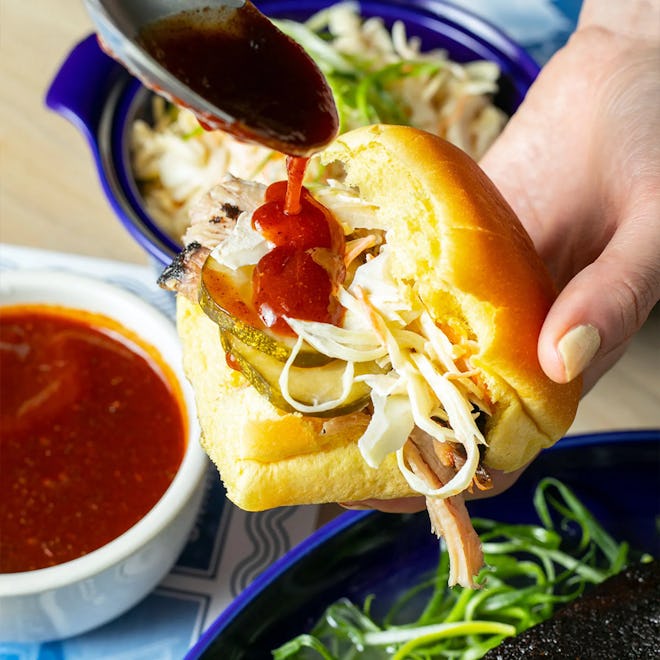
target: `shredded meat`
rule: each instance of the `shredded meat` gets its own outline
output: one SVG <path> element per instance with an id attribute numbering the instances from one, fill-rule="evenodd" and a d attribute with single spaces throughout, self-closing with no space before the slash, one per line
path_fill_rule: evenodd
<path id="1" fill-rule="evenodd" d="M 490 490 L 493 486 L 492 476 L 486 468 L 480 463 L 479 463 L 473 479 L 473 483 L 479 490 L 483 491 Z M 472 488 L 470 488 L 470 492 L 472 492 Z"/>
<path id="2" fill-rule="evenodd" d="M 229 175 L 222 182 L 212 188 L 191 207 L 189 214 L 190 224 L 183 237 L 184 248 L 163 272 L 158 280 L 159 287 L 179 293 L 193 301 L 197 300 L 201 270 L 209 253 L 228 236 L 242 212 L 251 212 L 263 203 L 266 188 L 263 184 L 241 180 Z"/>
<path id="3" fill-rule="evenodd" d="M 450 561 L 449 587 L 456 584 L 475 589 L 474 578 L 483 565 L 483 555 L 479 538 L 473 527 L 462 495 L 442 499 L 430 497 L 426 497 L 426 505 L 433 532 L 439 537 L 444 537 Z M 404 447 L 405 459 L 416 474 L 424 479 L 431 488 L 437 489 L 449 481 L 454 471 L 452 467 L 444 465 L 435 448 L 441 446 L 425 433 L 416 428 Z"/>
<path id="4" fill-rule="evenodd" d="M 434 443 L 435 452 L 439 460 L 443 466 L 452 468 L 456 471 L 460 470 L 463 466 L 466 460 L 465 451 L 463 447 L 454 443 L 444 442 L 446 443 Z M 468 491 L 473 492 L 474 485 L 481 491 L 492 489 L 492 478 L 488 470 L 487 470 L 480 461 L 474 476 L 473 481 Z"/>
<path id="5" fill-rule="evenodd" d="M 358 427 L 364 430 L 368 427 L 371 415 L 365 408 L 361 410 L 347 415 L 343 415 L 336 417 L 331 417 L 324 420 L 321 432 L 324 435 L 331 435 L 336 434 L 349 427 Z"/>
<path id="6" fill-rule="evenodd" d="M 195 241 L 188 245 L 178 254 L 170 265 L 165 268 L 158 280 L 158 284 L 161 288 L 179 293 L 192 301 L 196 302 L 199 282 L 199 275 L 205 260 L 210 252 L 210 248 L 203 246 Z"/>
<path id="7" fill-rule="evenodd" d="M 184 246 L 196 241 L 206 247 L 212 249 L 224 239 L 235 225 L 236 221 L 242 212 L 246 211 L 250 212 L 263 203 L 266 188 L 263 184 L 242 180 L 229 175 L 221 182 L 212 188 L 192 206 L 189 213 L 190 225 L 183 237 Z"/>

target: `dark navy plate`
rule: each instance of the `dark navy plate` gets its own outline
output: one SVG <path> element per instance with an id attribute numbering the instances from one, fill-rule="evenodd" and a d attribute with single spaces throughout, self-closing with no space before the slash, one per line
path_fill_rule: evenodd
<path id="1" fill-rule="evenodd" d="M 93 34 L 76 46 L 66 58 L 53 80 L 46 94 L 46 105 L 73 123 L 86 138 L 95 160 L 103 190 L 115 213 L 132 236 L 158 265 L 168 265 L 181 247 L 148 216 L 131 170 L 128 135 L 133 122 L 137 117 L 149 119 L 151 93 L 99 49 L 96 38 Z M 516 110 L 539 71 L 539 67 L 528 53 L 497 29 L 470 12 L 440 0 L 369 0 L 359 3 L 364 17 L 381 16 L 389 26 L 397 19 L 404 21 L 409 35 L 421 38 L 424 49 L 443 48 L 454 59 L 461 62 L 478 59 L 488 59 L 498 63 L 502 71 L 499 95 L 494 101 L 510 115 Z M 273 17 L 303 20 L 324 7 L 333 4 L 333 0 L 256 0 L 255 4 L 266 14 Z"/>
<path id="2" fill-rule="evenodd" d="M 298 634 L 309 631 L 328 605 L 345 596 L 360 606 L 368 595 L 375 594 L 373 613 L 385 612 L 395 597 L 417 583 L 437 565 L 439 545 L 431 533 L 426 513 L 407 515 L 384 514 L 379 512 L 347 512 L 322 528 L 263 573 L 216 620 L 190 651 L 187 660 L 216 658 L 226 660 L 269 658 L 271 651 Z M 660 550 L 656 521 L 660 515 L 660 430 L 651 430 L 587 435 L 568 437 L 542 453 L 511 489 L 494 498 L 468 503 L 470 515 L 508 522 L 538 523 L 531 498 L 538 482 L 544 476 L 553 476 L 567 484 L 616 539 L 628 541 L 633 548 L 658 555 Z"/>

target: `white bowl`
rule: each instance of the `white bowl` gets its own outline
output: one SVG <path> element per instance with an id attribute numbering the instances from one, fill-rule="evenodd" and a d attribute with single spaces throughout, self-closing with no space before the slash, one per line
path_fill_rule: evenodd
<path id="1" fill-rule="evenodd" d="M 47 303 L 99 313 L 115 319 L 156 349 L 178 378 L 184 395 L 188 426 L 187 448 L 177 474 L 160 500 L 140 521 L 120 536 L 98 549 L 82 557 L 56 566 L 20 573 L 0 574 L 0 641 L 33 642 L 65 638 L 90 630 L 116 617 L 147 595 L 171 569 L 187 540 L 196 518 L 203 494 L 208 461 L 198 442 L 199 430 L 192 392 L 182 372 L 180 344 L 173 323 L 139 297 L 95 279 L 59 272 L 22 271 L 0 272 L 0 305 L 23 303 Z"/>

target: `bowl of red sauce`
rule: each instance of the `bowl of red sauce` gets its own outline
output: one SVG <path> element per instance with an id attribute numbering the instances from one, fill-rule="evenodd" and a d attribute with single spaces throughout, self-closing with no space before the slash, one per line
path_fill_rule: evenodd
<path id="1" fill-rule="evenodd" d="M 68 637 L 87 631 L 118 616 L 148 594 L 175 562 L 192 529 L 204 490 L 208 462 L 198 442 L 199 435 L 193 398 L 182 371 L 178 338 L 173 323 L 139 297 L 99 280 L 61 272 L 14 271 L 0 276 L 0 557 L 0 639 L 7 641 L 43 641 Z"/>

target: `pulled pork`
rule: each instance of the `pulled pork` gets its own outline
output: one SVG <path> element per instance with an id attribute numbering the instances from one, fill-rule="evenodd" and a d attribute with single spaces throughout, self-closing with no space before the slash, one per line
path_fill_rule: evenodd
<path id="1" fill-rule="evenodd" d="M 471 522 L 462 493 L 448 498 L 425 497 L 425 502 L 433 532 L 439 537 L 444 538 L 450 560 L 449 587 L 457 584 L 475 589 L 474 578 L 483 565 L 483 555 L 479 538 Z M 444 465 L 440 453 L 446 451 L 447 445 L 438 443 L 421 430 L 415 429 L 404 447 L 404 457 L 414 472 L 426 482 L 433 489 L 439 488 L 451 479 L 454 473 L 454 468 Z"/>
<path id="2" fill-rule="evenodd" d="M 191 207 L 189 215 L 190 224 L 183 237 L 184 249 L 163 272 L 158 280 L 159 287 L 182 294 L 191 300 L 196 301 L 201 270 L 209 253 L 224 240 L 234 227 L 239 216 L 244 212 L 251 212 L 263 203 L 266 188 L 263 184 L 242 180 L 229 175 L 223 181 L 212 188 Z"/>

